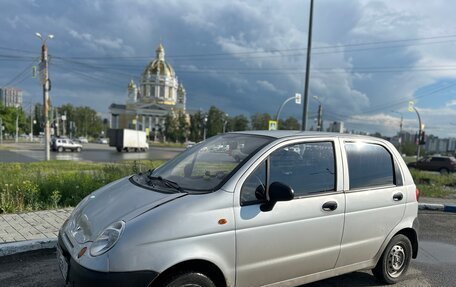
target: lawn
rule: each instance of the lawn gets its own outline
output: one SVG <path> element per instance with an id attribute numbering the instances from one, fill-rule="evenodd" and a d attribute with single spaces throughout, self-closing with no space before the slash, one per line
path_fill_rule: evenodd
<path id="1" fill-rule="evenodd" d="M 127 161 L 120 163 L 100 163 L 65 161 L 51 161 L 47 162 L 23 163 L 0 163 L 0 213 L 8 213 L 74 206 L 83 198 L 88 194 L 106 184 L 123 177 L 137 172 L 144 171 L 158 166 L 164 161 Z"/>
<path id="2" fill-rule="evenodd" d="M 0 163 L 0 213 L 9 213 L 75 206 L 80 200 L 93 191 L 108 183 L 131 174 L 151 169 L 160 165 L 164 161 L 149 161 L 126 161 L 119 163 L 101 163 L 66 161 L 57 161 L 26 163 Z M 422 196 L 440 198 L 456 198 L 456 174 L 442 175 L 435 173 L 413 170 L 411 172 L 417 186 L 420 190 Z M 204 170 L 210 170 L 214 172 L 219 169 L 205 167 Z M 223 170 L 229 167 L 224 166 Z"/>
<path id="3" fill-rule="evenodd" d="M 424 197 L 447 198 L 456 199 L 456 173 L 444 175 L 438 173 L 422 171 L 412 169 L 411 172 L 415 182 L 420 191 L 420 195 Z"/>

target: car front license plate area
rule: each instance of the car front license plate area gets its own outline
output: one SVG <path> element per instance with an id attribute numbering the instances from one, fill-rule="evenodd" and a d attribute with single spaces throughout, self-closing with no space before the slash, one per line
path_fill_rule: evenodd
<path id="1" fill-rule="evenodd" d="M 60 270 L 65 281 L 66 282 L 67 282 L 68 272 L 68 262 L 64 255 L 63 254 L 61 247 L 58 245 L 57 246 L 57 256 L 59 267 Z"/>

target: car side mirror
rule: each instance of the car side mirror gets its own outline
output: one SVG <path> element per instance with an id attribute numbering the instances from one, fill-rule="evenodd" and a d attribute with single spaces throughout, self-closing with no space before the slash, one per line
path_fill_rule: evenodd
<path id="1" fill-rule="evenodd" d="M 260 206 L 260 210 L 264 212 L 271 211 L 275 205 L 278 201 L 289 201 L 293 199 L 294 197 L 294 193 L 293 189 L 289 186 L 280 182 L 273 182 L 269 187 L 269 200 L 265 203 Z"/>

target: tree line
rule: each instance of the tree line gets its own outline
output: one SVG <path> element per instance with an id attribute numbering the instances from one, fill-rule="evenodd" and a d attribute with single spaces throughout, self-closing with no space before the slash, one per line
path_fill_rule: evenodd
<path id="1" fill-rule="evenodd" d="M 54 107 L 50 109 L 49 116 L 51 127 L 54 131 L 54 135 L 63 135 L 64 131 L 67 136 L 77 137 L 81 136 L 90 137 L 98 137 L 106 132 L 109 127 L 109 123 L 107 119 L 103 119 L 97 112 L 89 107 L 76 107 L 70 104 L 67 104 L 60 107 Z M 18 131 L 19 135 L 25 134 L 29 135 L 33 127 L 33 135 L 36 136 L 44 132 L 44 117 L 42 104 L 37 104 L 33 106 L 33 111 L 28 113 L 21 107 L 5 107 L 0 102 L 0 118 L 4 127 L 3 134 L 12 137 L 16 134 L 16 118 L 18 123 Z"/>
<path id="2" fill-rule="evenodd" d="M 165 120 L 165 125 L 160 133 L 165 136 L 167 141 L 184 143 L 186 141 L 191 141 L 198 142 L 206 138 L 225 132 L 249 130 L 267 130 L 269 127 L 269 120 L 274 120 L 274 117 L 267 113 L 255 113 L 249 118 L 243 115 L 230 116 L 220 109 L 212 105 L 207 112 L 202 111 L 198 111 L 189 115 L 181 111 L 173 112 L 168 114 Z M 109 121 L 103 118 L 92 108 L 85 106 L 74 106 L 70 104 L 66 104 L 59 107 L 51 107 L 49 114 L 51 127 L 54 131 L 54 135 L 64 135 L 74 137 L 78 137 L 82 136 L 95 138 L 106 134 L 109 127 Z M 16 117 L 18 117 L 19 134 L 30 134 L 31 128 L 31 123 L 33 123 L 33 135 L 36 136 L 44 131 L 44 121 L 43 108 L 42 104 L 38 104 L 34 105 L 33 112 L 28 114 L 21 108 L 5 107 L 0 104 L 0 118 L 2 119 L 4 127 L 4 134 L 14 135 L 16 131 Z M 279 129 L 300 130 L 300 125 L 297 119 L 293 117 L 288 117 L 287 119 L 279 121 Z"/>
<path id="3" fill-rule="evenodd" d="M 226 132 L 249 130 L 267 130 L 269 127 L 269 120 L 275 120 L 269 113 L 256 113 L 251 116 L 250 119 L 243 115 L 230 116 L 220 109 L 212 105 L 207 112 L 200 111 L 190 114 L 188 118 L 182 111 L 168 114 L 165 121 L 164 134 L 168 141 L 184 143 L 187 140 L 197 142 L 215 135 Z M 285 130 L 300 130 L 300 125 L 297 119 L 292 116 L 284 120 L 279 120 L 279 128 Z"/>

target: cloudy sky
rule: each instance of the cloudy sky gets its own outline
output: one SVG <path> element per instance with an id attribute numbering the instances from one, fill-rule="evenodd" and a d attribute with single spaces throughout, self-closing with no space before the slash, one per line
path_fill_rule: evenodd
<path id="1" fill-rule="evenodd" d="M 187 1 L 117 0 L 76 0 L 56 1 L 20 0 L 14 1 L 0 0 L 0 27 L 0 85 L 21 87 L 24 91 L 26 107 L 32 102 L 42 102 L 41 88 L 38 79 L 31 78 L 31 66 L 36 65 L 40 51 L 40 42 L 34 33 L 52 34 L 56 37 L 48 42 L 51 57 L 52 101 L 54 105 L 70 104 L 91 106 L 106 117 L 110 103 L 124 103 L 126 99 L 126 88 L 130 79 L 138 80 L 147 63 L 154 58 L 157 45 L 162 41 L 166 52 L 166 60 L 174 66 L 179 79 L 187 89 L 187 108 L 192 109 L 206 109 L 213 104 L 231 115 L 244 114 L 248 116 L 256 112 L 275 114 L 282 101 L 298 92 L 303 93 L 304 85 L 309 5 L 309 0 L 266 1 L 210 0 Z M 310 122 L 313 126 L 318 104 L 311 96 L 317 96 L 323 104 L 325 122 L 343 120 L 347 129 L 393 135 L 399 130 L 400 114 L 404 116 L 404 130 L 415 132 L 418 126 L 416 114 L 407 111 L 409 101 L 413 100 L 422 117 L 427 133 L 445 137 L 456 137 L 456 21 L 453 21 L 456 1 L 404 0 L 400 1 L 348 0 L 315 0 L 310 85 Z M 301 120 L 302 107 L 290 102 L 283 110 L 281 117 L 294 116 Z"/>

